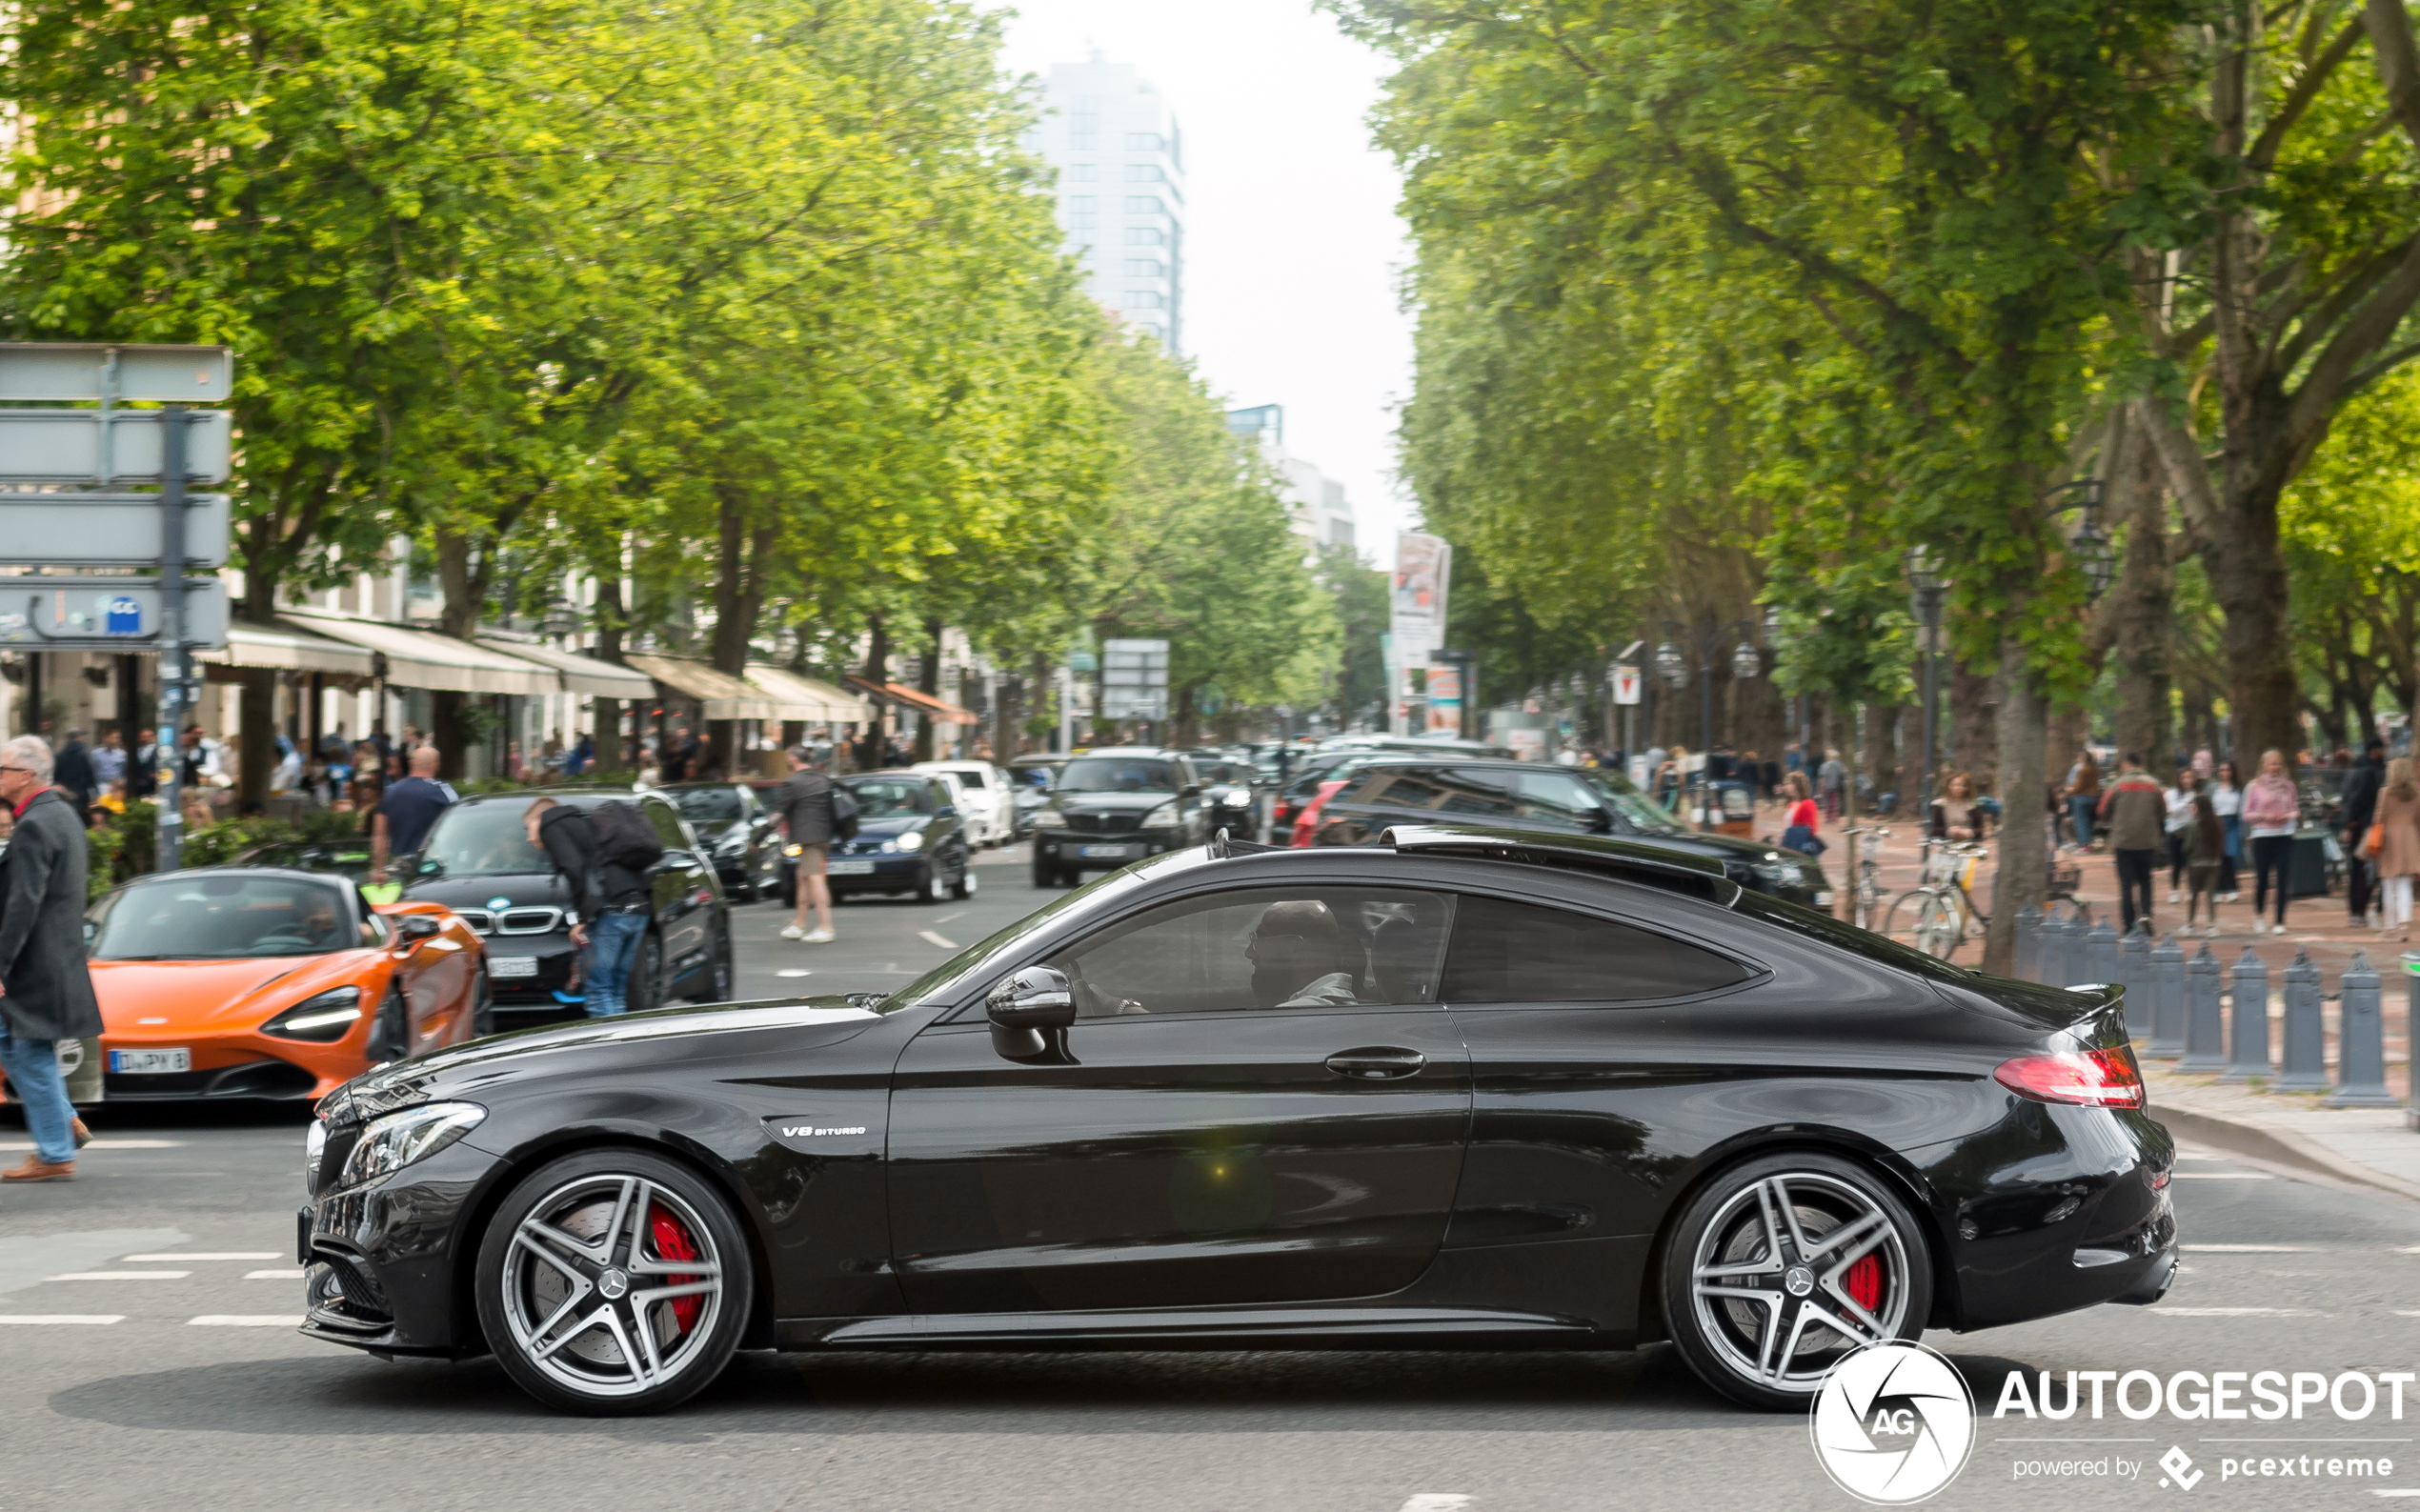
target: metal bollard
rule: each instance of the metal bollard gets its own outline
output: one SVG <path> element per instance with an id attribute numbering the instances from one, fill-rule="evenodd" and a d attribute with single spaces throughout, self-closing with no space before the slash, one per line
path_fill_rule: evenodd
<path id="1" fill-rule="evenodd" d="M 2301 949 L 2283 974 L 2284 1004 L 2283 1066 L 2271 1091 L 2327 1091 L 2321 972 Z M 2373 997 L 2375 977 L 2371 976 Z"/>
<path id="2" fill-rule="evenodd" d="M 2119 982 L 2119 935 L 2113 924 L 2106 919 L 2087 930 L 2086 939 L 2085 980 L 2094 984 L 2107 985 Z"/>
<path id="3" fill-rule="evenodd" d="M 2042 911 L 2029 903 L 2016 915 L 2016 930 L 2014 949 L 2014 974 L 2020 980 L 2040 981 Z"/>
<path id="4" fill-rule="evenodd" d="M 2392 1106 L 2397 1104 L 2385 1081 L 2384 1017 L 2379 975 L 2368 963 L 2365 953 L 2358 952 L 2341 978 L 2339 1073 L 2336 1089 L 2323 1103 L 2327 1106 Z"/>
<path id="5" fill-rule="evenodd" d="M 2154 990 L 2150 959 L 2153 942 L 2147 927 L 2140 923 L 2122 941 L 2119 978 L 2125 990 L 2125 1017 L 2129 1038 L 2140 1039 L 2149 1037 L 2153 1020 Z"/>
<path id="6" fill-rule="evenodd" d="M 2067 987 L 2078 979 L 2073 971 L 2071 947 L 2081 931 L 2080 921 L 2063 918 L 2052 918 L 2044 926 L 2044 984 L 2055 987 Z"/>
<path id="7" fill-rule="evenodd" d="M 2229 973 L 2232 1004 L 2228 1056 L 2221 1079 L 2236 1081 L 2269 1078 L 2272 1073 L 2268 1016 L 2269 972 L 2265 963 L 2248 944 Z"/>
<path id="8" fill-rule="evenodd" d="M 2420 953 L 2404 953 L 2401 958 L 2407 988 L 2407 1070 L 2409 1100 L 2406 1110 L 2406 1127 L 2420 1132 Z"/>
<path id="9" fill-rule="evenodd" d="M 2185 955 L 2172 933 L 2150 951 L 2150 967 L 2153 979 L 2152 1028 L 2146 1055 L 2157 1058 L 2173 1059 L 2184 1054 L 2188 1008 Z"/>
<path id="10" fill-rule="evenodd" d="M 2220 979 L 2222 968 L 2206 942 L 2186 966 L 2188 1002 L 2184 1054 L 2176 1069 L 2188 1072 L 2218 1072 L 2226 1069 Z"/>

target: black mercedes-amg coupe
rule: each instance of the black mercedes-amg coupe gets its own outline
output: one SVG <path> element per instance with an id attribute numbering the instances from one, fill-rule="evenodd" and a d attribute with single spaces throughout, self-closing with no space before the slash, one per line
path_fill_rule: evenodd
<path id="1" fill-rule="evenodd" d="M 1604 838 L 1438 826 L 1398 829 L 1373 849 L 1204 847 L 1144 860 L 1049 904 L 898 992 L 672 1010 L 494 1038 L 374 1070 L 326 1098 L 309 1136 L 309 1201 L 299 1216 L 311 1336 L 389 1356 L 495 1354 L 515 1381 L 554 1407 L 598 1414 L 663 1410 L 700 1389 L 739 1349 L 1625 1347 L 1665 1338 L 1715 1389 L 1757 1408 L 1803 1407 L 1839 1356 L 1862 1342 L 2008 1323 L 2107 1301 L 2156 1301 L 2176 1264 L 2168 1136 L 2147 1113 L 2115 988 L 2050 990 L 1960 969 L 1732 882 L 1703 862 Z"/>

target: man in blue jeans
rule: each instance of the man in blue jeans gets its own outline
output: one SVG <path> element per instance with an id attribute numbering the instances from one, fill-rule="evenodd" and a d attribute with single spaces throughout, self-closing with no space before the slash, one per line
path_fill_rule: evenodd
<path id="1" fill-rule="evenodd" d="M 84 827 L 69 800 L 50 785 L 54 758 L 45 740 L 28 735 L 0 745 L 0 798 L 15 816 L 10 842 L 0 860 L 0 1072 L 6 1072 L 11 1098 L 23 1104 L 35 1149 L 26 1162 L 0 1175 L 8 1182 L 72 1180 L 75 1150 L 85 1137 L 72 1110 L 55 1051 L 59 1039 L 98 1038 L 104 1028 L 84 954 L 83 914 L 87 894 L 87 846 Z"/>
<path id="2" fill-rule="evenodd" d="M 644 874 L 604 857 L 595 824 L 586 812 L 550 797 L 538 797 L 525 813 L 525 830 L 533 845 L 544 852 L 565 881 L 576 920 L 570 931 L 572 940 L 587 952 L 582 978 L 586 1015 L 593 1018 L 618 1016 L 626 1012 L 629 977 L 653 912 L 653 891 Z"/>

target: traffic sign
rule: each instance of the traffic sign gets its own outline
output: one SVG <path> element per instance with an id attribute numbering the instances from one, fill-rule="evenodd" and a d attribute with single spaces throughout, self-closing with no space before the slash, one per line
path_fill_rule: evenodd
<path id="1" fill-rule="evenodd" d="M 40 651 L 125 652 L 157 650 L 164 642 L 160 587 L 154 578 L 48 577 L 0 575 L 0 644 Z M 183 595 L 186 621 L 182 641 L 189 647 L 212 650 L 227 644 L 228 604 L 224 584 L 217 578 L 188 579 Z"/>
<path id="2" fill-rule="evenodd" d="M 1103 716 L 1112 719 L 1163 720 L 1167 716 L 1167 690 L 1168 642 L 1163 639 L 1111 639 L 1103 642 L 1101 677 Z"/>
<path id="3" fill-rule="evenodd" d="M 1634 665 L 1617 665 L 1611 667 L 1610 675 L 1613 702 L 1617 705 L 1638 705 L 1641 701 L 1642 681 L 1641 669 Z"/>
<path id="4" fill-rule="evenodd" d="M 163 556 L 164 508 L 160 494 L 15 494 L 0 491 L 0 562 L 38 565 L 156 565 Z M 183 550 L 190 569 L 217 569 L 228 560 L 231 516 L 229 496 L 221 493 L 187 495 Z"/>
<path id="5" fill-rule="evenodd" d="M 0 346 L 0 400 L 31 400 L 134 402 L 143 401 L 204 404 L 224 402 L 232 395 L 232 349 L 222 346 L 75 343 L 10 343 Z"/>
<path id="6" fill-rule="evenodd" d="M 87 483 L 103 486 L 113 483 L 161 480 L 163 420 L 173 412 L 187 421 L 187 480 L 207 483 L 224 482 L 230 466 L 232 423 L 226 411 L 0 410 L 0 479 Z"/>

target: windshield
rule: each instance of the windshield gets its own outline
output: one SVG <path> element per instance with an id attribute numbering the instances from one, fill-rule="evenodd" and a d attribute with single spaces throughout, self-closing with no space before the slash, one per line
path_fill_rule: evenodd
<path id="1" fill-rule="evenodd" d="M 1106 792 L 1126 793 L 1175 792 L 1174 764 L 1160 759 L 1120 757 L 1087 757 L 1071 761 L 1061 773 L 1056 787 L 1061 792 Z"/>
<path id="2" fill-rule="evenodd" d="M 364 947 L 376 942 L 366 924 L 353 915 L 347 897 L 339 887 L 300 878 L 213 875 L 199 871 L 130 885 L 108 898 L 95 911 L 89 954 L 92 959 L 122 960 L 265 958 L 313 955 Z"/>
<path id="3" fill-rule="evenodd" d="M 366 844 L 331 844 L 290 842 L 260 847 L 238 857 L 240 864 L 328 873 L 353 877 L 357 879 L 367 875 L 372 866 L 372 854 Z"/>
<path id="4" fill-rule="evenodd" d="M 743 814 L 741 800 L 734 789 L 722 786 L 676 790 L 671 796 L 680 812 L 695 827 L 719 826 L 740 819 Z"/>
<path id="5" fill-rule="evenodd" d="M 550 874 L 555 870 L 553 860 L 527 840 L 522 819 L 530 798 L 502 798 L 455 805 L 442 813 L 423 848 L 420 872 L 458 877 L 475 876 Z"/>
<path id="6" fill-rule="evenodd" d="M 1601 768 L 1579 768 L 1575 773 L 1602 792 L 1618 815 L 1640 833 L 1670 836 L 1689 833 L 1686 827 L 1675 821 L 1668 812 L 1641 794 L 1627 778 L 1612 771 Z"/>
<path id="7" fill-rule="evenodd" d="M 928 781 L 920 777 L 870 777 L 843 783 L 857 804 L 861 817 L 877 819 L 922 816 L 933 812 Z"/>

